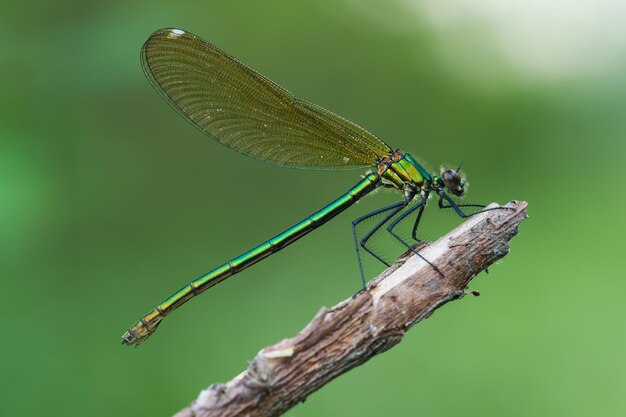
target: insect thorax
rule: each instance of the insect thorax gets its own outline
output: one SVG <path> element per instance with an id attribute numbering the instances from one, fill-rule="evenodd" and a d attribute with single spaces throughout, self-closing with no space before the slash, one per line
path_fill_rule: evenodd
<path id="1" fill-rule="evenodd" d="M 426 173 L 420 165 L 407 153 L 400 150 L 396 150 L 389 155 L 389 157 L 381 158 L 378 162 L 378 172 L 381 177 L 383 184 L 387 186 L 396 188 L 403 191 L 409 191 L 419 193 L 424 185 Z"/>

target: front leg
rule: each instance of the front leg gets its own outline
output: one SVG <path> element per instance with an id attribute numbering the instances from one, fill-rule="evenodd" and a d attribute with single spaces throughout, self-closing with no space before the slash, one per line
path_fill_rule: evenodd
<path id="1" fill-rule="evenodd" d="M 510 210 L 514 210 L 509 207 L 499 207 L 485 208 L 485 205 L 475 204 L 458 204 L 453 200 L 444 192 L 440 190 L 439 195 L 440 198 L 438 204 L 439 208 L 443 209 L 452 208 L 459 216 L 463 218 L 467 218 L 481 213 L 493 210 L 503 209 Z M 463 207 L 475 207 L 483 209 L 470 213 L 465 213 L 461 208 Z M 449 204 L 445 206 L 444 200 Z"/>

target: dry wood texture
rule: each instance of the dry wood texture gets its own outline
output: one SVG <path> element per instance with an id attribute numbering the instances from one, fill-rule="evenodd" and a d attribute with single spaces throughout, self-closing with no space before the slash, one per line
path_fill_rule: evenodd
<path id="1" fill-rule="evenodd" d="M 458 227 L 435 242 L 420 249 L 420 253 L 443 271 L 443 277 L 417 256 L 409 252 L 402 257 L 391 267 L 369 283 L 367 289 L 329 309 L 322 308 L 312 321 L 296 336 L 261 350 L 249 364 L 246 370 L 228 382 L 214 384 L 202 391 L 192 404 L 178 413 L 175 417 L 268 417 L 279 416 L 333 379 L 399 343 L 407 330 L 420 321 L 428 317 L 438 308 L 450 301 L 463 297 L 470 280 L 487 267 L 507 254 L 509 250 L 508 242 L 516 234 L 520 222 L 526 218 L 526 202 L 513 202 L 508 204 L 509 210 L 494 210 L 471 217 Z"/>

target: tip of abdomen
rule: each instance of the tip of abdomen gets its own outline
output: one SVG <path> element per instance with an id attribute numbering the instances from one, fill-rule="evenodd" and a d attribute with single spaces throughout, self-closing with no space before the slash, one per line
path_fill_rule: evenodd
<path id="1" fill-rule="evenodd" d="M 157 316 L 151 323 L 142 318 L 123 334 L 121 343 L 125 345 L 133 346 L 137 346 L 145 341 L 149 336 L 153 334 L 157 327 L 161 323 L 162 316 Z"/>

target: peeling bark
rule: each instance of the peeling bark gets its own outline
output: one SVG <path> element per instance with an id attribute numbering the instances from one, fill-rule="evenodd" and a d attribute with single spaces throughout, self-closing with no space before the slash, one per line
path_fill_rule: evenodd
<path id="1" fill-rule="evenodd" d="M 399 343 L 408 329 L 429 316 L 439 307 L 466 294 L 466 287 L 472 278 L 509 252 L 509 239 L 517 234 L 518 226 L 526 217 L 527 203 L 513 201 L 507 205 L 511 210 L 494 210 L 474 216 L 434 243 L 420 247 L 420 253 L 442 271 L 443 277 L 419 257 L 410 252 L 402 256 L 395 264 L 369 283 L 367 289 L 329 309 L 323 307 L 309 324 L 296 336 L 261 350 L 249 364 L 246 370 L 228 382 L 214 384 L 202 391 L 197 399 L 189 406 L 177 413 L 175 417 L 270 417 L 279 416 L 333 379 Z"/>

